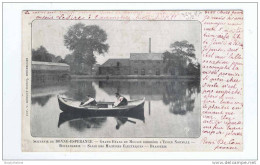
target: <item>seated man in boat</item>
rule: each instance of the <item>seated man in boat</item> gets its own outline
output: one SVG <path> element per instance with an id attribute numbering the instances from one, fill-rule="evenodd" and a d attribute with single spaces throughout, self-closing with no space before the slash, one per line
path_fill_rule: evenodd
<path id="1" fill-rule="evenodd" d="M 124 106 L 128 104 L 128 102 L 126 98 L 122 96 L 118 93 L 115 93 L 117 100 L 113 105 L 113 107 Z"/>
<path id="2" fill-rule="evenodd" d="M 88 94 L 85 102 L 81 102 L 80 106 L 96 106 L 97 104 L 96 100 L 89 95 Z"/>

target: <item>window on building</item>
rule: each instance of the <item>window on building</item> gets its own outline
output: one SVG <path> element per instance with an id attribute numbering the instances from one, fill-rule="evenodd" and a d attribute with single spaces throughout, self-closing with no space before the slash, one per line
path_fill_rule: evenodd
<path id="1" fill-rule="evenodd" d="M 156 71 L 156 75 L 160 75 L 160 69 L 157 68 Z"/>
<path id="2" fill-rule="evenodd" d="M 145 62 L 146 61 L 142 61 L 143 65 Z"/>
<path id="3" fill-rule="evenodd" d="M 118 63 L 117 61 L 117 67 L 121 66 L 120 65 L 119 61 Z"/>
<path id="4" fill-rule="evenodd" d="M 145 75 L 145 69 L 142 69 L 141 71 L 141 75 Z"/>
<path id="5" fill-rule="evenodd" d="M 134 74 L 138 74 L 138 69 L 136 69 L 138 68 L 134 69 Z"/>
<path id="6" fill-rule="evenodd" d="M 161 62 L 162 61 L 157 61 L 157 64 L 160 64 Z"/>

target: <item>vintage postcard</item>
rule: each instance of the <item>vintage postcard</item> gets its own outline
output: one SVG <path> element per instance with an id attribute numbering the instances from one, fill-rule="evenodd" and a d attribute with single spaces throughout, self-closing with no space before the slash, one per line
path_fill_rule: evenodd
<path id="1" fill-rule="evenodd" d="M 243 151 L 243 10 L 208 11 L 203 11 L 23 11 L 22 16 L 22 131 L 22 151 L 27 152 L 122 152 L 128 151 L 135 152 L 168 152 L 179 151 L 234 152 Z"/>

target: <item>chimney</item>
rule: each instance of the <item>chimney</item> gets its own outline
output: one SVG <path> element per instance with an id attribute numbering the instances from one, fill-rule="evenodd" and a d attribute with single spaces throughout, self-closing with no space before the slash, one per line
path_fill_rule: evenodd
<path id="1" fill-rule="evenodd" d="M 149 38 L 149 53 L 151 53 L 151 38 Z"/>

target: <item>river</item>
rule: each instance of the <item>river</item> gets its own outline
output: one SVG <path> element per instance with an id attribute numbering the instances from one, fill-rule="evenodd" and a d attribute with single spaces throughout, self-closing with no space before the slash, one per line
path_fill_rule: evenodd
<path id="1" fill-rule="evenodd" d="M 50 137 L 79 138 L 98 137 L 108 138 L 112 137 L 131 138 L 150 138 L 154 137 L 169 138 L 195 138 L 199 137 L 201 128 L 200 123 L 200 105 L 201 103 L 199 82 L 195 81 L 177 79 L 169 80 L 143 80 L 139 79 L 133 80 L 91 80 L 73 80 L 66 82 L 43 85 L 38 86 L 34 84 L 32 88 L 31 109 L 31 135 L 34 137 Z M 141 111 L 144 117 L 130 117 L 126 118 L 114 117 L 97 117 L 79 116 L 71 120 L 66 118 L 62 115 L 58 105 L 57 96 L 58 95 L 78 100 L 83 100 L 88 94 L 96 98 L 97 101 L 115 101 L 115 92 L 118 92 L 129 100 L 140 99 L 145 97 L 145 102 L 143 111 Z M 60 123 L 61 119 L 64 122 Z"/>

